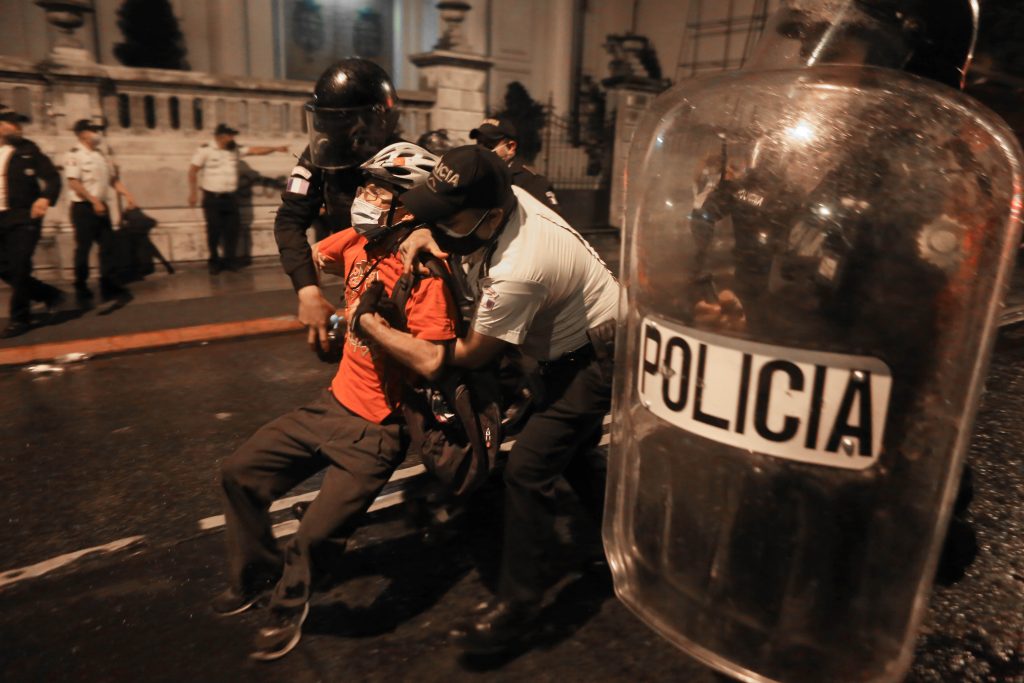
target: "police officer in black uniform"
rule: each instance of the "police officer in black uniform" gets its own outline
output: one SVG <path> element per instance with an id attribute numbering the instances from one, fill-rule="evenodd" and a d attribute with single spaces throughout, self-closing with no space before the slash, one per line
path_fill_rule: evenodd
<path id="1" fill-rule="evenodd" d="M 398 115 L 397 93 L 386 71 L 371 61 L 350 57 L 331 66 L 317 80 L 312 97 L 305 107 L 310 143 L 291 172 L 275 222 L 275 235 L 284 269 L 291 279 L 299 299 L 298 319 L 309 329 L 308 341 L 311 347 L 328 348 L 327 324 L 336 307 L 325 298 L 320 290 L 306 234 L 308 229 L 319 215 L 331 233 L 351 225 L 350 208 L 356 192 L 363 178 L 358 166 L 388 144 L 398 140 L 394 136 Z"/>
<path id="2" fill-rule="evenodd" d="M 470 132 L 470 138 L 476 140 L 478 144 L 493 151 L 508 164 L 512 175 L 512 184 L 523 188 L 543 203 L 556 211 L 560 209 L 551 181 L 543 175 L 538 173 L 517 156 L 518 138 L 514 125 L 506 119 L 498 118 L 487 118 L 479 126 Z"/>
<path id="3" fill-rule="evenodd" d="M 41 233 L 42 220 L 48 208 L 56 202 L 61 188 L 60 176 L 52 162 L 33 142 L 22 137 L 21 124 L 30 120 L 0 104 L 0 237 L 0 277 L 12 287 L 9 324 L 0 332 L 2 338 L 15 337 L 30 330 L 30 301 L 43 301 L 52 312 L 66 297 L 61 291 L 32 277 L 32 256 Z"/>

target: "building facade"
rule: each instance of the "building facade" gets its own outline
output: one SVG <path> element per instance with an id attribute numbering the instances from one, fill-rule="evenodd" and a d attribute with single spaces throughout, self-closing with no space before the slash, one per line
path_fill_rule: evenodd
<path id="1" fill-rule="evenodd" d="M 125 182 L 145 210 L 161 222 L 152 239 L 173 262 L 206 258 L 201 210 L 187 206 L 187 168 L 195 147 L 211 140 L 213 128 L 221 121 L 239 129 L 242 143 L 284 145 L 297 156 L 307 144 L 303 108 L 317 74 L 336 59 L 356 53 L 376 60 L 392 73 L 403 102 L 402 133 L 409 140 L 430 129 L 445 128 L 457 143 L 487 114 L 501 108 L 508 83 L 519 81 L 536 100 L 549 104 L 549 125 L 543 136 L 547 149 L 535 163 L 571 192 L 585 192 L 585 205 L 593 205 L 592 194 L 611 191 L 612 213 L 592 220 L 617 225 L 623 197 L 616 191 L 636 119 L 669 80 L 734 65 L 740 40 L 730 40 L 734 17 L 756 16 L 766 0 L 691 1 L 559 0 L 471 0 L 461 3 L 426 0 L 170 0 L 184 39 L 188 71 L 123 67 L 115 57 L 115 46 L 124 40 L 117 18 L 123 0 L 95 0 L 74 35 L 63 34 L 41 7 L 28 0 L 0 0 L 0 101 L 33 117 L 25 132 L 59 163 L 75 141 L 70 127 L 80 118 L 104 116 L 110 125 L 107 137 Z M 281 186 L 295 159 L 280 154 L 246 160 L 242 182 L 246 251 L 253 256 L 276 254 L 271 228 Z M 624 65 L 608 44 L 614 36 L 645 35 L 660 59 L 662 77 L 637 85 L 608 78 Z M 581 85 L 603 83 L 608 106 L 600 116 L 608 128 L 606 161 L 594 165 L 594 150 L 580 150 Z M 73 244 L 66 199 L 50 210 L 37 257 L 39 270 L 69 271 Z"/>

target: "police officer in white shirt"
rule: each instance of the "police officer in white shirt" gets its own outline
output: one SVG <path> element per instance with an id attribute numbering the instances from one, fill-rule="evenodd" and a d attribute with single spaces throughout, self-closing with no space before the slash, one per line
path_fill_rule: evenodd
<path id="1" fill-rule="evenodd" d="M 198 203 L 198 186 L 203 190 L 202 206 L 205 220 L 209 253 L 208 266 L 211 274 L 216 274 L 225 268 L 232 270 L 237 269 L 236 248 L 240 230 L 240 214 L 237 193 L 239 178 L 239 159 L 244 156 L 256 156 L 288 151 L 286 146 L 265 147 L 259 146 L 240 146 L 234 141 L 238 131 L 221 122 L 215 128 L 213 145 L 203 144 L 192 157 L 189 173 L 189 205 L 193 207 Z M 218 256 L 218 245 L 222 245 L 223 257 Z M 202 170 L 202 182 L 197 179 Z"/>
<path id="2" fill-rule="evenodd" d="M 482 611 L 452 634 L 465 649 L 477 652 L 499 651 L 530 631 L 550 575 L 548 563 L 555 523 L 555 484 L 563 475 L 589 509 L 599 518 L 603 507 L 605 465 L 598 446 L 604 417 L 610 409 L 612 347 L 620 292 L 619 284 L 590 245 L 554 211 L 520 187 L 512 187 L 509 168 L 498 156 L 478 145 L 458 147 L 442 156 L 427 183 L 404 194 L 402 200 L 418 221 L 432 222 L 434 242 L 428 230 L 415 231 L 403 245 L 408 266 L 426 248 L 438 255 L 460 254 L 470 282 L 478 282 L 479 298 L 470 332 L 447 349 L 445 362 L 461 367 L 482 367 L 512 344 L 539 363 L 543 388 L 540 403 L 518 435 L 505 471 L 506 491 L 504 548 L 497 597 Z M 412 348 L 419 341 L 398 332 L 375 339 L 390 353 L 400 355 L 426 351 Z"/>
<path id="3" fill-rule="evenodd" d="M 118 177 L 117 170 L 109 156 L 102 148 L 104 125 L 82 118 L 72 128 L 79 140 L 65 157 L 64 164 L 71 202 L 71 221 L 74 227 L 76 245 L 74 258 L 75 292 L 80 305 L 87 305 L 94 295 L 87 285 L 89 273 L 89 256 L 93 243 L 99 244 L 100 260 L 100 283 L 101 297 L 104 301 L 128 298 L 128 293 L 113 277 L 108 245 L 112 230 L 109 205 L 112 189 L 123 197 L 129 210 L 135 206 L 134 198 Z"/>

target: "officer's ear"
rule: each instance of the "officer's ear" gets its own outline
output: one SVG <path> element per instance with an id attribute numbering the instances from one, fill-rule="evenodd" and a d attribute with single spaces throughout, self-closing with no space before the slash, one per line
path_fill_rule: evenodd
<path id="1" fill-rule="evenodd" d="M 510 138 L 506 140 L 506 146 L 510 153 L 515 154 L 517 150 L 517 144 L 516 140 Z"/>

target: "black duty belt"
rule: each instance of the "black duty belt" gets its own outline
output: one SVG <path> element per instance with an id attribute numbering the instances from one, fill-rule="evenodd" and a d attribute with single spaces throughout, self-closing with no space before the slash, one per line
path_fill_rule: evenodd
<path id="1" fill-rule="evenodd" d="M 204 194 L 212 197 L 219 198 L 225 198 L 234 197 L 237 191 L 225 192 L 214 192 L 203 190 Z"/>
<path id="2" fill-rule="evenodd" d="M 542 372 L 549 372 L 556 369 L 591 361 L 595 356 L 595 351 L 593 346 L 589 341 L 585 345 L 573 351 L 564 354 L 554 359 L 543 361 L 538 361 L 538 365 Z"/>

